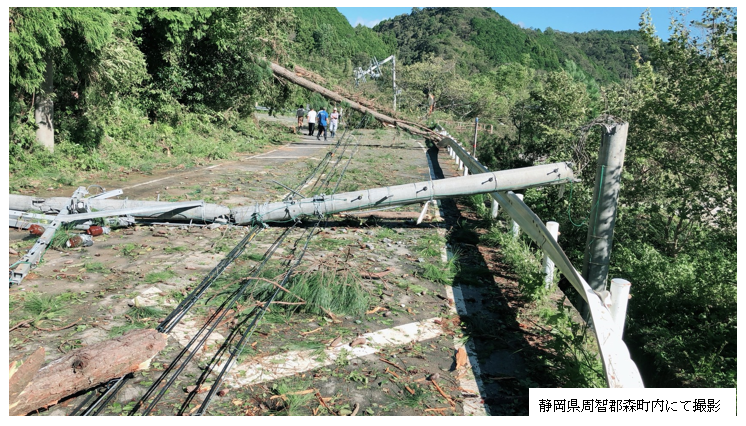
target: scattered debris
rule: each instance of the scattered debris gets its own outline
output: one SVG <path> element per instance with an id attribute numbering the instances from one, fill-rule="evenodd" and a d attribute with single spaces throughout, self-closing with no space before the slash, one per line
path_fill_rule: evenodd
<path id="1" fill-rule="evenodd" d="M 351 342 L 349 346 L 353 347 L 366 344 L 368 340 L 362 337 L 359 337 Z"/>
<path id="2" fill-rule="evenodd" d="M 468 359 L 466 351 L 464 347 L 460 347 L 457 352 L 456 355 L 456 368 L 457 370 L 461 368 L 461 367 L 465 367 L 468 361 Z"/>

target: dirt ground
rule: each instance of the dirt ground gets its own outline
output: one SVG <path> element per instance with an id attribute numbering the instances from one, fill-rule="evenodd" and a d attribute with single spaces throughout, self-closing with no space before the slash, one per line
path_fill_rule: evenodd
<path id="1" fill-rule="evenodd" d="M 333 216 L 322 222 L 296 271 L 309 276 L 323 270 L 354 277 L 351 286 L 359 286 L 365 305 L 354 314 L 326 313 L 298 304 L 272 304 L 206 412 L 211 415 L 528 415 L 528 387 L 553 385 L 546 376 L 541 334 L 519 320 L 523 304 L 513 277 L 503 267 L 498 250 L 478 244 L 479 220 L 455 199 L 429 208 L 429 219 L 418 226 L 414 220 L 422 206 L 416 205 L 397 209 L 385 219 Z M 153 224 L 114 229 L 110 234 L 96 237 L 93 246 L 45 253 L 43 261 L 20 285 L 9 288 L 9 359 L 24 358 L 43 345 L 49 362 L 70 351 L 110 339 L 135 328 L 154 327 L 249 231 L 248 227 Z M 129 199 L 176 201 L 200 199 L 233 207 L 278 201 L 317 165 L 336 140 L 320 140 L 301 133 L 295 142 L 263 152 L 188 170 L 173 170 L 147 175 L 112 176 L 109 182 L 81 182 L 82 186 L 97 184 L 109 189 L 122 188 Z M 338 192 L 458 175 L 448 154 L 424 147 L 424 142 L 392 130 L 361 130 L 353 138 L 356 150 L 348 149 L 340 160 L 352 157 Z M 262 231 L 215 284 L 210 292 L 170 335 L 167 348 L 154 359 L 149 370 L 137 372 L 102 413 L 106 415 L 126 415 L 216 307 L 218 300 L 262 259 L 263 252 L 291 225 L 278 225 Z M 202 374 L 208 361 L 235 324 L 223 322 L 151 413 L 156 415 L 193 414 L 205 392 L 185 404 L 186 390 Z M 316 222 L 308 219 L 294 228 L 276 254 L 276 265 L 294 255 L 293 243 Z M 9 245 L 20 254 L 9 258 L 12 265 L 36 240 L 25 231 L 10 230 Z M 88 394 L 81 392 L 35 415 L 69 415 Z M 75 188 L 60 188 L 35 194 L 39 196 L 69 196 Z M 152 307 L 151 317 L 134 315 L 136 304 Z M 301 190 L 307 197 L 319 189 L 312 184 Z M 265 118 L 292 124 L 293 117 Z M 460 356 L 459 347 L 467 349 L 468 361 Z M 448 252 L 460 255 L 449 261 Z"/>

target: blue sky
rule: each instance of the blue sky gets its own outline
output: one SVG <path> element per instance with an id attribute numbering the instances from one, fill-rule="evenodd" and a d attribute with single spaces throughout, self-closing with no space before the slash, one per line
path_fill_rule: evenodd
<path id="1" fill-rule="evenodd" d="M 512 22 L 523 27 L 544 29 L 550 27 L 556 30 L 567 32 L 585 32 L 591 30 L 625 30 L 630 29 L 637 30 L 641 14 L 645 11 L 646 7 L 494 7 L 496 11 L 507 18 Z M 411 12 L 411 7 L 337 7 L 339 11 L 346 16 L 352 26 L 359 24 L 371 27 L 382 20 Z M 672 13 L 682 8 L 676 7 L 651 7 L 653 21 L 659 36 L 665 40 L 668 36 L 668 27 Z M 689 20 L 701 18 L 704 7 L 691 7 L 689 15 Z"/>

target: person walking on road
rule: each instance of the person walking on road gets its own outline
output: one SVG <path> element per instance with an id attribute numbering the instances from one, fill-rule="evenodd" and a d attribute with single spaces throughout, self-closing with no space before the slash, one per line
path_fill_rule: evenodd
<path id="1" fill-rule="evenodd" d="M 329 126 L 330 133 L 332 138 L 334 138 L 338 126 L 338 122 L 341 114 L 338 111 L 336 107 L 335 107 L 330 117 L 331 118 Z"/>
<path id="2" fill-rule="evenodd" d="M 316 123 L 316 118 L 317 114 L 313 107 L 311 107 L 307 115 L 308 121 L 309 131 L 308 136 L 313 136 L 315 123 Z"/>
<path id="3" fill-rule="evenodd" d="M 300 132 L 303 124 L 303 120 L 305 115 L 305 109 L 301 106 L 300 105 L 296 112 L 297 120 L 297 132 Z"/>
<path id="4" fill-rule="evenodd" d="M 317 140 L 319 140 L 323 130 L 325 142 L 327 139 L 327 123 L 329 116 L 324 107 L 322 107 L 317 116 L 317 125 L 318 129 Z"/>

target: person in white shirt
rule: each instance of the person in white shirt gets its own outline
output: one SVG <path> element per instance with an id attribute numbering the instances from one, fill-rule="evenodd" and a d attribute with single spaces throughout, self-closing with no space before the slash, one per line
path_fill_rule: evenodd
<path id="1" fill-rule="evenodd" d="M 338 111 L 336 107 L 332 109 L 334 110 L 330 116 L 330 121 L 329 128 L 331 135 L 332 139 L 333 138 L 335 137 L 335 133 L 338 127 L 338 122 L 341 115 Z"/>
<path id="2" fill-rule="evenodd" d="M 309 132 L 308 136 L 313 136 L 316 119 L 317 112 L 315 111 L 313 107 L 311 107 L 307 115 L 308 120 Z"/>

